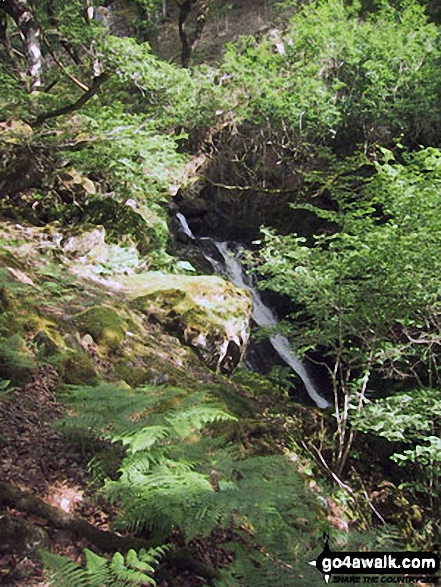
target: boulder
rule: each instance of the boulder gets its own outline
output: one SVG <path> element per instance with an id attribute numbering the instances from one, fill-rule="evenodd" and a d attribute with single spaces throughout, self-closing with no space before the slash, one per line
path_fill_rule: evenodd
<path id="1" fill-rule="evenodd" d="M 38 555 L 38 549 L 43 548 L 48 548 L 50 543 L 46 531 L 42 528 L 15 516 L 4 514 L 0 516 L 0 554 L 12 552 L 20 556 L 27 556 L 34 557 Z"/>
<path id="2" fill-rule="evenodd" d="M 107 348 L 113 350 L 121 346 L 125 337 L 126 326 L 124 321 L 118 314 L 114 308 L 107 306 L 93 306 L 74 316 L 74 319 L 79 328 L 82 335 L 90 335 L 94 342 Z"/>
<path id="3" fill-rule="evenodd" d="M 138 302 L 144 314 L 158 321 L 179 338 L 181 342 L 195 349 L 204 362 L 211 368 L 224 373 L 231 373 L 242 359 L 248 342 L 252 305 L 252 300 L 249 292 L 239 288 L 217 276 L 194 276 L 167 274 L 159 272 L 148 272 L 126 277 L 123 282 L 128 297 Z"/>

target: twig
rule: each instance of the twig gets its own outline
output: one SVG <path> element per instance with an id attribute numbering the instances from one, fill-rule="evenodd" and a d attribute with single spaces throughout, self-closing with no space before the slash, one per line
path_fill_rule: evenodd
<path id="1" fill-rule="evenodd" d="M 363 481 L 354 468 L 352 466 L 352 472 L 356 474 L 361 484 L 367 503 L 374 513 L 384 525 L 388 525 L 386 521 L 374 506 L 371 501 L 368 494 Z"/>
<path id="2" fill-rule="evenodd" d="M 201 176 L 201 178 L 209 183 L 214 186 L 222 188 L 227 190 L 238 191 L 249 191 L 269 193 L 290 193 L 294 192 L 292 188 L 274 188 L 272 189 L 259 186 L 249 186 L 231 185 L 215 182 L 206 177 Z"/>
<path id="3" fill-rule="evenodd" d="M 312 446 L 312 447 L 315 451 L 320 461 L 326 470 L 332 477 L 337 483 L 340 487 L 352 495 L 354 492 L 351 487 L 346 484 L 340 480 L 338 476 L 334 473 L 326 462 L 319 450 L 313 445 Z M 302 441 L 302 445 L 304 445 L 304 441 Z"/>
<path id="4" fill-rule="evenodd" d="M 63 64 L 56 55 L 45 36 L 43 36 L 43 43 L 47 48 L 51 56 L 62 71 L 72 82 L 83 90 L 87 92 L 90 88 L 68 72 Z"/>

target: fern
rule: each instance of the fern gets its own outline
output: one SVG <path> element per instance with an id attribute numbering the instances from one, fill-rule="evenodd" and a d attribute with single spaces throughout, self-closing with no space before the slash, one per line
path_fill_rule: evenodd
<path id="1" fill-rule="evenodd" d="M 220 427 L 210 428 L 213 423 L 235 421 L 234 417 L 224 411 L 208 393 L 187 393 L 183 390 L 151 387 L 133 390 L 128 388 L 105 385 L 97 388 L 75 389 L 72 395 L 72 405 L 82 412 L 66 423 L 75 426 L 89 421 L 83 414 L 91 411 L 96 425 L 95 434 L 105 437 L 124 448 L 118 480 L 106 480 L 102 491 L 113 501 L 117 501 L 121 513 L 117 523 L 120 528 L 137 532 L 148 529 L 158 539 L 164 540 L 175 529 L 179 529 L 188 542 L 197 536 L 207 536 L 218 527 L 231 529 L 239 540 L 234 547 L 236 559 L 230 569 L 223 572 L 224 585 L 294 585 L 303 567 L 302 553 L 309 548 L 305 541 L 305 529 L 316 526 L 320 509 L 306 493 L 295 464 L 283 455 L 242 458 L 239 447 L 225 444 L 225 440 L 219 436 Z"/>
<path id="2" fill-rule="evenodd" d="M 95 387 L 83 386 L 70 386 L 65 399 L 71 406 L 75 414 L 60 420 L 59 424 L 67 432 L 81 432 L 85 430 L 92 431 L 97 437 L 117 439 L 118 433 L 126 433 L 140 429 L 146 421 L 142 418 L 149 410 L 153 410 L 157 404 L 176 399 L 186 393 L 181 390 L 174 388 L 164 388 L 152 386 L 146 386 L 134 389 L 109 383 L 103 383 Z"/>
<path id="3" fill-rule="evenodd" d="M 155 572 L 155 568 L 166 551 L 166 547 L 158 547 L 148 551 L 142 550 L 138 553 L 132 549 L 127 553 L 126 558 L 119 552 L 115 553 L 110 561 L 85 548 L 85 568 L 65 557 L 45 551 L 42 552 L 42 559 L 51 585 L 58 587 L 130 587 L 152 585 L 157 585 L 152 576 Z"/>

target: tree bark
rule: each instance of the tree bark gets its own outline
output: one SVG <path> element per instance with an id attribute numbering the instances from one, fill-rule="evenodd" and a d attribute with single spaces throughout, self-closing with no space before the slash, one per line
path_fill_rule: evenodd
<path id="1" fill-rule="evenodd" d="M 148 549 L 155 545 L 150 541 L 140 538 L 129 536 L 125 537 L 117 534 L 99 529 L 88 522 L 76 516 L 66 513 L 59 509 L 49 505 L 29 492 L 23 491 L 6 482 L 0 482 L 0 505 L 12 507 L 26 513 L 36 516 L 45 520 L 58 529 L 63 529 L 85 538 L 102 550 L 110 552 L 114 551 L 125 552 L 131 549 Z"/>
<path id="2" fill-rule="evenodd" d="M 27 0 L 2 0 L 0 3 L 0 9 L 7 13 L 15 22 L 20 32 L 26 57 L 27 67 L 27 71 L 30 81 L 30 90 L 35 91 L 41 89 L 42 85 L 42 58 L 40 40 L 40 29 L 33 15 L 28 6 Z"/>
<path id="3" fill-rule="evenodd" d="M 83 519 L 65 512 L 48 504 L 27 491 L 23 491 L 6 482 L 0 482 L 0 506 L 8 506 L 20 511 L 36 516 L 45 520 L 55 528 L 66 530 L 86 539 L 102 550 L 108 552 L 120 552 L 124 553 L 131 549 L 138 550 L 143 549 L 147 550 L 158 545 L 157 541 L 144 539 L 131 536 L 121 536 L 112 532 L 99 529 Z M 195 559 L 190 550 L 186 547 L 176 550 L 170 550 L 164 558 L 172 565 L 180 569 L 184 569 L 201 576 L 211 580 L 220 576 L 218 571 L 213 567 Z"/>
<path id="4" fill-rule="evenodd" d="M 201 0 L 199 8 L 196 17 L 195 29 L 191 35 L 187 34 L 186 27 L 186 22 L 194 4 L 196 4 L 197 0 L 185 0 L 180 4 L 178 3 L 180 9 L 178 26 L 182 49 L 181 50 L 181 59 L 182 67 L 187 68 L 190 66 L 192 56 L 195 45 L 202 35 L 210 5 L 211 0 Z"/>

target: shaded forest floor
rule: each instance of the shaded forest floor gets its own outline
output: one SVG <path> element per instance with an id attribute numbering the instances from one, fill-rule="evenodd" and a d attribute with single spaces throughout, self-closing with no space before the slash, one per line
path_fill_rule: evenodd
<path id="1" fill-rule="evenodd" d="M 72 514 L 101 530 L 111 532 L 111 525 L 118 512 L 117 508 L 93 494 L 95 487 L 88 466 L 89 457 L 85 454 L 80 444 L 75 444 L 54 427 L 54 422 L 63 416 L 66 410 L 62 403 L 56 400 L 55 393 L 59 380 L 58 374 L 52 367 L 44 366 L 39 368 L 29 384 L 13 392 L 10 397 L 0 402 L 0 440 L 1 446 L 0 479 L 37 498 L 67 514 Z M 56 528 L 44 518 L 9 507 L 0 507 L 0 521 L 4 515 L 17 521 L 18 527 L 14 528 L 11 540 L 5 543 L 6 548 L 0 552 L 0 585 L 11 587 L 48 587 L 41 561 L 34 550 L 35 544 L 22 544 L 20 529 L 27 531 L 32 527 L 42 528 L 47 536 L 47 541 L 42 541 L 41 547 L 80 563 L 84 563 L 84 548 L 96 549 L 90 541 L 64 529 Z M 193 555 L 204 565 L 225 566 L 231 563 L 231 554 L 221 546 L 233 538 L 229 530 L 217 530 L 205 539 L 194 539 L 189 546 Z M 206 584 L 206 580 L 187 569 L 177 570 L 173 564 L 165 562 L 161 567 L 157 582 L 158 587 L 167 587 L 178 584 L 183 587 L 196 587 Z M 177 534 L 171 537 L 171 543 L 179 548 L 184 546 L 183 537 Z"/>
<path id="2" fill-rule="evenodd" d="M 115 512 L 95 503 L 89 498 L 90 474 L 87 469 L 87 460 L 80 447 L 76 447 L 53 427 L 53 422 L 62 416 L 64 409 L 54 396 L 58 381 L 58 375 L 52 367 L 42 367 L 37 372 L 30 383 L 14 392 L 12 397 L 0 403 L 0 421 L 2 452 L 0 464 L 0 478 L 25 491 L 29 491 L 49 504 L 70 513 L 74 512 L 103 530 L 109 529 L 109 521 Z M 13 586 L 45 586 L 41 563 L 24 549 L 24 552 L 0 553 L 0 583 Z M 43 519 L 8 508 L 5 512 L 45 529 L 51 541 L 51 550 L 58 554 L 67 555 L 75 560 L 80 560 L 84 548 L 90 546 L 87 541 L 53 528 Z"/>

